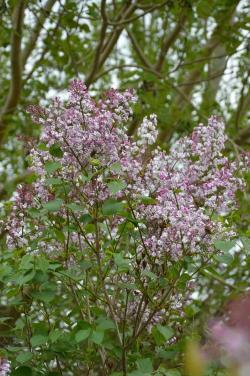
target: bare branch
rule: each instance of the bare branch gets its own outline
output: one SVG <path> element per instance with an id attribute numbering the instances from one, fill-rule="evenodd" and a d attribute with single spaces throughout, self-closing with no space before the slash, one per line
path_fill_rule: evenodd
<path id="1" fill-rule="evenodd" d="M 249 70 L 244 78 L 243 77 L 241 92 L 240 90 L 240 95 L 238 107 L 235 114 L 235 128 L 238 130 L 240 122 L 240 121 L 244 116 L 247 111 L 249 111 L 250 97 L 250 89 L 248 85 L 249 78 L 250 74 L 250 70 Z M 247 88 L 248 86 L 248 93 L 245 95 L 244 96 L 246 86 Z"/>
<path id="2" fill-rule="evenodd" d="M 237 138 L 235 140 L 236 144 L 243 145 L 250 144 L 250 128 L 248 125 L 248 127 L 241 131 Z M 250 100 L 249 101 L 250 103 Z"/>
<path id="3" fill-rule="evenodd" d="M 16 107 L 21 91 L 21 74 L 22 70 L 21 59 L 21 49 L 22 31 L 24 15 L 25 4 L 25 0 L 19 0 L 13 11 L 12 19 L 12 23 L 11 48 L 10 56 L 11 62 L 11 77 L 9 91 L 6 99 L 2 109 L 0 113 L 0 141 L 3 137 L 3 134 L 5 127 L 4 121 L 3 120 L 5 115 L 9 113 L 12 109 Z"/>
<path id="4" fill-rule="evenodd" d="M 129 37 L 134 48 L 134 49 L 138 56 L 144 66 L 149 68 L 153 70 L 154 70 L 154 66 L 149 62 L 141 49 L 139 44 L 132 32 L 127 28 L 126 30 Z"/>
<path id="5" fill-rule="evenodd" d="M 107 35 L 105 39 L 107 40 L 102 42 L 102 49 L 98 57 L 98 65 L 96 69 L 95 67 L 95 72 L 99 72 L 101 68 L 112 51 L 123 30 L 124 26 L 120 26 L 120 27 L 115 28 L 111 34 Z M 136 3 L 131 4 L 130 0 L 130 5 L 126 5 L 126 7 L 122 9 L 121 13 L 119 14 L 118 19 L 125 20 L 129 18 L 133 13 L 136 8 Z M 95 75 L 92 75 L 94 76 L 90 79 L 89 75 L 85 80 L 86 85 L 88 86 L 93 82 L 95 81 Z"/>
<path id="6" fill-rule="evenodd" d="M 216 27 L 213 32 L 211 37 L 203 48 L 200 53 L 200 59 L 204 59 L 204 63 L 200 66 L 190 71 L 185 80 L 185 86 L 180 90 L 179 88 L 179 94 L 174 100 L 171 107 L 175 113 L 176 125 L 180 121 L 184 103 L 188 103 L 193 92 L 195 85 L 201 81 L 201 75 L 203 74 L 205 62 L 210 58 L 215 50 L 219 48 L 220 44 L 224 44 L 221 40 L 221 30 L 225 25 L 226 23 L 231 24 L 236 7 L 240 0 L 236 0 L 232 6 L 228 10 L 225 14 L 224 18 Z M 165 127 L 162 131 L 159 136 L 159 141 L 162 142 L 169 138 L 174 131 L 173 127 Z"/>
<path id="7" fill-rule="evenodd" d="M 96 81 L 102 77 L 115 70 L 120 70 L 126 68 L 134 68 L 142 70 L 144 70 L 144 66 L 143 65 L 131 64 L 122 64 L 118 65 L 115 65 L 108 68 L 104 71 L 95 76 L 94 82 L 95 81 Z"/>
<path id="8" fill-rule="evenodd" d="M 34 62 L 33 66 L 23 79 L 23 86 L 30 80 L 37 68 L 42 62 L 49 50 L 49 46 L 50 45 L 46 44 L 38 59 Z M 57 31 L 60 25 L 62 17 L 64 13 L 64 9 L 63 7 L 58 16 L 58 18 L 54 28 L 48 32 L 47 37 L 46 35 L 45 39 L 48 38 L 53 39 L 53 38 Z"/>
<path id="9" fill-rule="evenodd" d="M 105 39 L 107 27 L 107 19 L 105 7 L 106 7 L 106 0 L 102 0 L 101 4 L 101 8 L 102 24 L 100 33 L 99 42 L 97 46 L 94 59 L 91 70 L 88 76 L 85 81 L 86 85 L 89 86 L 89 85 L 92 81 L 98 68 L 100 56 L 103 45 Z"/>
<path id="10" fill-rule="evenodd" d="M 113 22 L 109 20 L 108 19 L 108 23 L 109 25 L 118 26 L 124 25 L 132 22 L 138 19 L 143 17 L 147 14 L 152 12 L 165 6 L 170 1 L 166 0 L 168 1 L 164 1 L 162 4 L 158 4 L 154 6 L 149 7 L 145 12 L 141 14 L 127 19 L 123 21 Z"/>
<path id="11" fill-rule="evenodd" d="M 183 12 L 180 17 L 180 18 L 172 32 L 163 40 L 159 56 L 157 61 L 155 65 L 155 69 L 160 72 L 162 71 L 163 66 L 165 58 L 166 55 L 169 49 L 173 44 L 176 40 L 182 29 L 187 19 L 187 11 L 184 12 L 186 13 Z"/>
<path id="12" fill-rule="evenodd" d="M 230 57 L 234 55 L 236 53 L 243 51 L 247 49 L 247 47 L 243 47 L 245 48 L 238 49 L 232 52 L 227 54 L 227 53 L 220 54 L 213 56 L 200 58 L 195 60 L 183 63 L 182 63 L 177 67 L 184 67 L 190 65 L 198 64 L 213 60 L 220 59 L 222 59 L 226 57 Z"/>
<path id="13" fill-rule="evenodd" d="M 48 17 L 53 7 L 57 0 L 47 0 L 47 1 L 39 16 L 37 17 L 37 21 L 32 31 L 29 39 L 26 45 L 23 50 L 21 58 L 22 62 L 23 69 L 30 55 L 34 48 L 39 37 L 41 31 L 43 27 L 44 23 Z"/>
<path id="14" fill-rule="evenodd" d="M 166 78 L 165 75 L 162 74 L 153 67 L 147 60 L 145 56 L 143 54 L 143 57 L 137 48 L 136 51 L 141 59 L 143 63 L 143 67 L 137 66 L 135 67 L 140 68 L 141 68 L 153 74 L 158 78 L 164 80 L 164 82 L 172 87 L 182 98 L 185 101 L 189 104 L 190 104 L 193 109 L 199 114 L 201 118 L 206 119 L 204 116 L 197 108 L 187 96 L 174 84 L 170 78 Z"/>
<path id="15" fill-rule="evenodd" d="M 191 82 L 185 82 L 178 84 L 178 87 L 191 86 L 189 85 L 193 86 L 197 84 L 199 84 L 205 82 L 211 81 L 223 76 L 224 74 L 225 68 L 213 73 L 212 74 L 206 77 L 206 78 Z M 230 74 L 233 72 L 229 72 Z"/>
<path id="16" fill-rule="evenodd" d="M 249 118 L 250 111 L 249 113 L 250 105 L 250 89 L 248 86 L 248 91 L 244 96 L 244 86 L 247 86 L 249 75 L 249 71 L 248 73 L 243 81 L 243 84 L 242 89 L 240 94 L 240 98 L 237 110 L 236 111 L 232 116 L 229 122 L 231 124 L 235 124 L 237 130 L 240 124 L 247 115 L 248 115 Z M 235 143 L 239 145 L 249 145 L 250 143 L 250 128 L 249 124 L 245 128 L 239 131 L 238 134 L 235 139 Z"/>

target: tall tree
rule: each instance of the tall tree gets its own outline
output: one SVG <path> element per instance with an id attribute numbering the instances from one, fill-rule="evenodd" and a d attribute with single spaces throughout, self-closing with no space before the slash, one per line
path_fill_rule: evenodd
<path id="1" fill-rule="evenodd" d="M 165 0 L 150 1 L 126 0 L 109 1 L 103 0 L 88 1 L 72 0 L 19 0 L 1 3 L 0 48 L 1 71 L 0 78 L 0 136 L 4 181 L 14 178 L 14 182 L 19 181 L 18 175 L 22 174 L 25 168 L 23 148 L 17 138 L 22 137 L 36 137 L 39 133 L 25 113 L 26 105 L 43 101 L 47 102 L 54 90 L 64 89 L 69 81 L 76 76 L 82 78 L 94 93 L 109 87 L 110 83 L 119 88 L 131 87 L 135 89 L 139 98 L 134 117 L 129 128 L 129 134 L 134 133 L 142 117 L 152 112 L 157 113 L 160 130 L 159 142 L 168 145 L 172 138 L 177 138 L 191 127 L 194 120 L 204 120 L 213 112 L 225 117 L 231 137 L 242 149 L 249 145 L 249 129 L 247 125 L 249 114 L 249 74 L 247 74 L 249 46 L 247 30 L 247 5 L 245 0 L 203 0 L 199 1 L 181 0 L 177 1 Z"/>

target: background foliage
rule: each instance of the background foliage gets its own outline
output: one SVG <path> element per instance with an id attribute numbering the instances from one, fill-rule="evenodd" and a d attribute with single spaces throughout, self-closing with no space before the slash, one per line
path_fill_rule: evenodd
<path id="1" fill-rule="evenodd" d="M 0 121 L 1 157 L 0 196 L 2 203 L 10 197 L 19 182 L 29 182 L 31 178 L 26 171 L 27 142 L 35 142 L 40 130 L 31 121 L 25 110 L 29 103 L 46 103 L 57 90 L 64 90 L 72 78 L 79 77 L 84 80 L 92 93 L 97 96 L 111 85 L 121 89 L 134 87 L 139 97 L 129 129 L 131 135 L 135 132 L 144 115 L 154 112 L 158 115 L 160 131 L 159 142 L 167 150 L 172 142 L 191 130 L 195 123 L 206 120 L 211 114 L 218 114 L 225 118 L 229 137 L 228 153 L 238 154 L 249 149 L 249 98 L 249 7 L 247 1 L 241 0 L 118 1 L 90 1 L 50 0 L 46 1 L 2 0 L 0 4 L 0 61 L 1 65 L 0 82 Z M 198 297 L 188 313 L 195 332 L 203 327 L 211 315 L 219 314 L 225 301 L 249 286 L 249 243 L 247 236 L 249 206 L 246 195 L 239 195 L 240 209 L 231 220 L 237 225 L 242 244 L 234 254 L 229 254 L 230 245 L 222 243 L 218 246 L 225 252 L 217 258 L 209 271 L 201 277 Z M 0 254 L 3 265 L 0 272 L 0 281 L 16 272 L 21 281 L 17 287 L 1 291 L 1 317 L 11 317 L 8 328 L 14 326 L 16 331 L 22 331 L 16 306 L 22 305 L 22 278 L 33 272 L 33 262 L 25 259 L 20 265 L 16 264 L 12 254 L 5 251 L 3 230 L 1 237 L 2 245 Z M 41 259 L 40 270 L 51 279 L 46 300 L 52 294 L 53 282 L 50 266 Z M 12 306 L 6 305 L 6 294 L 12 298 Z M 21 357 L 16 360 L 21 364 L 30 361 Z M 54 305 L 60 314 L 62 307 Z M 174 354 L 160 354 L 167 357 Z"/>

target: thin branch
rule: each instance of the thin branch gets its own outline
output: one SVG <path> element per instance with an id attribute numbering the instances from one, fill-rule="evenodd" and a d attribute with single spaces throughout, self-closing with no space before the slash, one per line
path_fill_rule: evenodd
<path id="1" fill-rule="evenodd" d="M 170 78 L 166 78 L 165 76 L 155 69 L 153 65 L 150 63 L 142 52 L 137 41 L 136 40 L 134 36 L 133 37 L 133 41 L 136 53 L 137 53 L 144 66 L 143 69 L 151 73 L 152 73 L 158 78 L 163 80 L 168 84 L 178 93 L 180 97 L 190 105 L 196 112 L 199 116 L 205 120 L 208 120 L 192 102 L 186 94 L 182 91 L 172 82 Z"/>
<path id="2" fill-rule="evenodd" d="M 12 21 L 11 49 L 10 55 L 11 63 L 11 77 L 9 91 L 6 99 L 2 109 L 0 113 L 0 140 L 2 139 L 5 127 L 4 120 L 5 115 L 9 113 L 12 109 L 16 107 L 20 96 L 21 90 L 21 74 L 22 70 L 21 61 L 21 47 L 22 33 L 24 14 L 25 4 L 25 0 L 20 0 L 15 7 L 13 12 Z"/>
<path id="3" fill-rule="evenodd" d="M 101 51 L 103 46 L 106 35 L 107 26 L 108 26 L 107 20 L 106 9 L 106 0 L 102 0 L 101 5 L 101 9 L 102 23 L 99 40 L 96 50 L 94 59 L 91 70 L 88 76 L 85 81 L 85 83 L 88 87 L 92 81 L 98 68 Z"/>
<path id="4" fill-rule="evenodd" d="M 238 131 L 240 120 L 242 118 L 242 114 L 244 117 L 244 108 L 245 108 L 247 112 L 249 108 L 246 107 L 247 99 L 249 103 L 250 93 L 250 89 L 249 87 L 248 94 L 244 95 L 245 89 L 248 85 L 248 81 L 250 74 L 250 69 L 247 73 L 247 75 L 243 78 L 242 83 L 242 87 L 240 93 L 239 103 L 236 111 L 235 118 L 235 127 Z"/>
<path id="5" fill-rule="evenodd" d="M 176 125 L 180 121 L 184 103 L 192 103 L 190 99 L 193 92 L 194 87 L 199 80 L 203 72 L 203 67 L 197 67 L 190 71 L 185 80 L 185 85 L 182 90 L 178 89 L 178 94 L 172 103 L 172 107 L 175 114 Z M 223 19 L 215 28 L 213 32 L 211 37 L 203 48 L 200 53 L 201 57 L 204 61 L 203 65 L 204 67 L 206 60 L 210 58 L 213 52 L 217 49 L 220 44 L 223 44 L 223 40 L 221 40 L 221 29 L 225 27 L 225 23 L 226 24 L 232 25 L 232 19 L 237 5 L 240 1 L 236 0 L 232 6 L 230 6 Z M 160 133 L 158 139 L 159 142 L 163 142 L 170 137 L 173 132 L 175 127 L 165 127 Z M 198 115 L 201 111 L 197 111 Z M 203 115 L 202 119 L 206 119 Z M 171 118 L 171 114 L 169 117 Z"/>
<path id="6" fill-rule="evenodd" d="M 118 26 L 124 25 L 132 22 L 138 19 L 143 17 L 147 14 L 152 12 L 165 6 L 169 2 L 168 0 L 162 3 L 163 4 L 158 4 L 154 6 L 148 8 L 145 12 L 141 14 L 127 19 L 123 21 L 113 22 L 109 20 L 108 19 L 108 23 L 109 25 Z"/>
<path id="7" fill-rule="evenodd" d="M 170 48 L 174 43 L 179 35 L 187 19 L 187 10 L 181 14 L 180 18 L 172 32 L 162 41 L 162 44 L 159 56 L 157 61 L 155 65 L 155 70 L 161 72 L 164 64 L 165 57 Z"/>
<path id="8" fill-rule="evenodd" d="M 144 66 L 142 66 L 134 64 L 122 64 L 118 65 L 115 65 L 108 68 L 102 72 L 97 75 L 96 75 L 94 80 L 96 81 L 102 77 L 115 70 L 120 70 L 126 68 L 134 68 L 142 70 L 144 70 Z"/>
<path id="9" fill-rule="evenodd" d="M 183 67 L 191 65 L 203 63 L 211 60 L 222 59 L 220 58 L 230 57 L 234 55 L 236 53 L 243 51 L 247 49 L 247 47 L 244 47 L 244 48 L 236 50 L 229 54 L 221 54 L 214 56 L 200 58 L 192 61 L 190 61 L 183 63 L 180 64 L 179 67 Z"/>
<path id="10" fill-rule="evenodd" d="M 148 61 L 146 56 L 144 54 L 140 47 L 140 46 L 133 33 L 127 28 L 126 30 L 129 38 L 130 39 L 135 51 L 137 54 L 139 58 L 144 66 L 149 68 L 153 70 L 155 69 L 153 65 Z"/>
<path id="11" fill-rule="evenodd" d="M 31 69 L 24 78 L 23 81 L 23 86 L 30 80 L 37 68 L 38 67 L 39 67 L 49 50 L 49 46 L 50 45 L 46 44 L 38 60 L 36 60 Z M 62 10 L 59 14 L 55 27 L 54 26 L 53 30 L 49 30 L 47 35 L 44 39 L 44 42 L 48 37 L 51 39 L 53 38 L 57 31 L 60 25 L 61 20 L 64 12 L 64 9 L 62 9 Z"/>
<path id="12" fill-rule="evenodd" d="M 242 291 L 243 292 L 246 290 L 243 288 L 237 287 L 237 286 L 230 283 L 225 280 L 220 276 L 208 270 L 205 269 L 200 271 L 200 274 L 206 277 L 211 277 L 213 279 L 217 280 L 217 281 L 225 286 L 229 287 L 229 288 L 238 292 Z"/>
<path id="13" fill-rule="evenodd" d="M 221 70 L 207 77 L 206 78 L 191 82 L 185 82 L 178 84 L 178 87 L 188 86 L 193 85 L 191 86 L 201 83 L 206 82 L 212 80 L 213 80 L 226 74 L 224 73 L 225 69 L 224 69 Z M 233 72 L 229 72 L 230 75 Z"/>
<path id="14" fill-rule="evenodd" d="M 247 127 L 239 133 L 239 134 L 235 140 L 235 142 L 239 145 L 250 144 L 250 128 L 249 126 Z M 250 97 L 248 97 L 248 102 L 250 98 Z"/>
<path id="15" fill-rule="evenodd" d="M 24 48 L 22 52 L 21 59 L 23 69 L 28 59 L 34 48 L 39 37 L 41 31 L 46 20 L 50 14 L 51 11 L 53 7 L 57 0 L 47 0 L 46 4 L 45 4 L 43 9 L 42 9 L 40 14 L 37 18 L 36 24 L 35 25 L 30 35 L 30 37 Z"/>
<path id="16" fill-rule="evenodd" d="M 112 51 L 123 30 L 123 26 L 114 29 L 109 35 L 107 35 L 104 40 L 103 36 L 100 42 L 97 47 L 96 53 L 92 69 L 87 77 L 86 76 L 85 82 L 88 88 L 95 80 L 95 75 L 101 68 Z M 136 3 L 132 4 L 130 0 L 129 5 L 124 6 L 117 18 L 118 19 L 125 20 L 129 18 L 136 8 Z M 106 33 L 107 21 L 105 9 L 105 3 L 103 0 L 102 4 L 102 8 L 103 26 L 101 32 L 105 30 Z"/>
<path id="17" fill-rule="evenodd" d="M 101 68 L 112 51 L 124 28 L 125 27 L 121 26 L 117 28 L 113 31 L 113 32 L 109 37 L 107 42 L 104 47 L 104 49 L 102 53 L 100 58 L 99 69 Z M 122 19 L 126 20 L 127 19 L 132 15 L 136 8 L 136 2 L 128 6 L 126 10 L 125 9 L 121 18 Z"/>

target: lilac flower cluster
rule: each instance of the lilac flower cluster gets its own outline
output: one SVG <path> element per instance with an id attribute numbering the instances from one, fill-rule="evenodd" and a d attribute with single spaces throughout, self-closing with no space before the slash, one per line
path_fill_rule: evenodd
<path id="1" fill-rule="evenodd" d="M 156 262 L 161 262 L 166 254 L 177 260 L 183 254 L 188 255 L 213 250 L 213 244 L 217 238 L 231 237 L 235 234 L 223 224 L 222 221 L 218 221 L 218 217 L 229 212 L 234 208 L 236 190 L 244 188 L 244 181 L 235 175 L 239 167 L 236 162 L 230 161 L 223 154 L 226 139 L 224 125 L 217 117 L 211 117 L 206 127 L 202 124 L 195 128 L 190 138 L 185 136 L 173 146 L 169 155 L 159 149 L 155 150 L 150 156 L 143 150 L 138 151 L 135 159 L 133 149 L 128 150 L 130 154 L 125 163 L 125 167 L 131 180 L 130 187 L 135 196 L 139 194 L 156 199 L 153 205 L 137 205 L 138 217 L 145 221 L 147 230 L 147 237 L 144 242 L 150 253 L 154 257 Z M 136 144 L 140 145 L 140 137 Z"/>
<path id="2" fill-rule="evenodd" d="M 32 219 L 32 227 L 26 217 L 27 208 L 42 208 L 44 204 L 54 200 L 56 196 L 48 183 L 48 176 L 70 184 L 70 189 L 67 193 L 67 202 L 63 202 L 58 211 L 62 218 L 67 218 L 68 212 L 65 204 L 72 203 L 82 205 L 84 214 L 91 213 L 96 206 L 100 207 L 106 199 L 111 198 L 124 202 L 139 224 L 141 237 L 136 250 L 139 258 L 143 254 L 156 264 L 163 264 L 167 261 L 178 259 L 184 255 L 194 255 L 211 252 L 216 239 L 235 235 L 222 217 L 234 208 L 236 191 L 244 187 L 243 179 L 237 176 L 238 163 L 231 161 L 223 154 L 226 140 L 224 123 L 216 117 L 210 118 L 207 125 L 200 124 L 194 130 L 190 137 L 184 137 L 173 145 L 169 154 L 157 147 L 153 151 L 151 146 L 157 141 L 157 120 L 155 115 L 143 119 L 136 138 L 132 139 L 127 136 L 126 125 L 132 113 L 131 105 L 136 101 L 135 95 L 130 90 L 120 93 L 112 89 L 96 102 L 91 98 L 84 84 L 77 79 L 70 84 L 68 104 L 56 97 L 49 109 L 33 106 L 28 109 L 35 121 L 43 126 L 39 145 L 31 150 L 32 169 L 39 178 L 30 186 L 19 188 L 14 198 L 13 212 L 7 224 L 9 247 L 23 246 L 40 236 L 47 225 Z M 92 240 L 92 233 L 83 238 L 81 233 L 72 232 L 71 241 L 74 245 L 84 244 L 86 248 Z M 53 249 L 59 250 L 62 245 L 54 240 L 50 242 L 42 242 L 37 245 L 39 249 L 53 253 Z M 125 219 L 118 216 L 110 221 L 110 232 L 117 235 L 117 228 Z M 110 188 L 110 182 L 121 182 L 120 190 L 115 191 Z M 47 166 L 54 163 L 55 168 L 48 172 Z M 102 227 L 103 237 L 109 236 Z"/>

